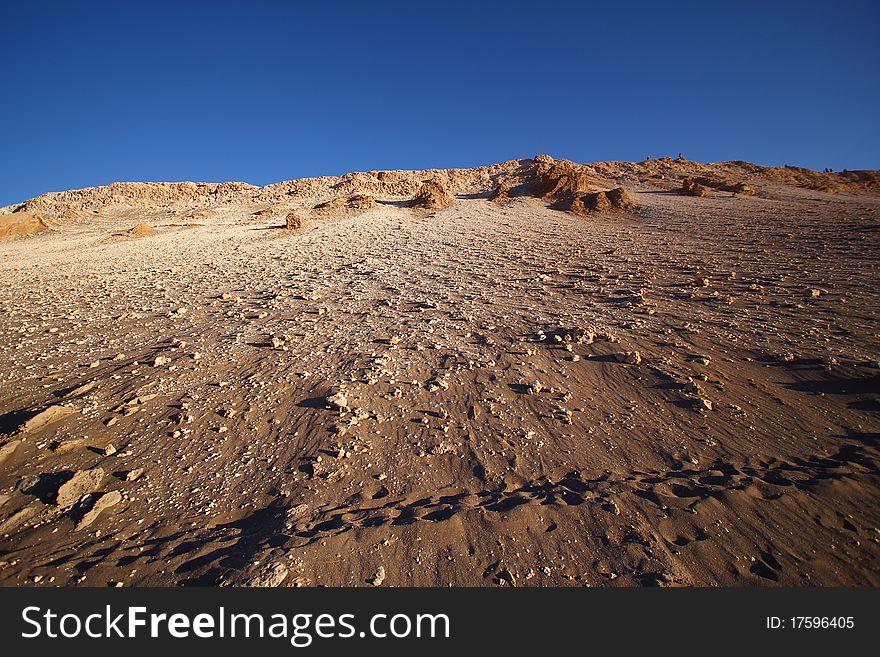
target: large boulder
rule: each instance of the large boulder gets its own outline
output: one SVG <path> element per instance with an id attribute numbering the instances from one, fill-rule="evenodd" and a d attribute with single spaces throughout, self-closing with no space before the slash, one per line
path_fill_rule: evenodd
<path id="1" fill-rule="evenodd" d="M 298 229 L 302 227 L 302 219 L 296 212 L 292 211 L 287 214 L 286 219 L 286 223 L 285 227 L 288 229 Z"/>
<path id="2" fill-rule="evenodd" d="M 540 160 L 536 159 L 537 165 L 535 186 L 533 193 L 536 197 L 558 202 L 567 200 L 571 201 L 575 196 L 588 192 L 591 188 L 591 182 L 583 166 L 568 161 Z"/>
<path id="3" fill-rule="evenodd" d="M 707 196 L 708 188 L 691 178 L 687 178 L 682 182 L 682 186 L 680 192 L 685 195 L 700 197 Z"/>
<path id="4" fill-rule="evenodd" d="M 611 190 L 593 192 L 578 196 L 571 203 L 569 211 L 575 214 L 585 214 L 591 212 L 629 211 L 635 208 L 636 204 L 625 189 L 620 186 Z"/>
<path id="5" fill-rule="evenodd" d="M 503 181 L 499 181 L 489 197 L 490 200 L 501 205 L 507 203 L 510 199 L 511 189 L 509 184 Z"/>
<path id="6" fill-rule="evenodd" d="M 448 206 L 452 203 L 452 198 L 443 185 L 437 180 L 430 180 L 424 182 L 410 203 L 410 207 L 432 211 L 440 210 Z"/>

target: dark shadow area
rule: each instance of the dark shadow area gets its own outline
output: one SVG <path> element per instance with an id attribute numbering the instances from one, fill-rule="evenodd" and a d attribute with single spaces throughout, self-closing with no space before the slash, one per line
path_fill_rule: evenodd
<path id="1" fill-rule="evenodd" d="M 288 229 L 284 223 L 279 225 L 263 226 L 254 227 L 249 230 L 261 231 L 274 230 L 283 230 L 292 232 L 298 229 Z"/>
<path id="2" fill-rule="evenodd" d="M 600 362 L 619 363 L 616 354 L 607 354 L 605 355 L 589 355 L 586 360 L 596 362 Z"/>
<path id="3" fill-rule="evenodd" d="M 59 488 L 73 477 L 75 473 L 69 470 L 40 474 L 36 483 L 23 491 L 25 493 L 36 497 L 45 504 L 54 504 L 56 500 Z"/>
<path id="4" fill-rule="evenodd" d="M 789 389 L 803 392 L 833 394 L 850 394 L 854 395 L 863 394 L 880 393 L 880 374 L 860 377 L 827 376 L 821 379 L 812 381 L 804 381 L 787 384 Z"/>
<path id="5" fill-rule="evenodd" d="M 239 571 L 252 562 L 255 556 L 267 548 L 277 547 L 284 544 L 290 537 L 284 533 L 287 521 L 288 506 L 285 500 L 276 500 L 264 508 L 258 510 L 246 517 L 230 523 L 219 525 L 212 531 L 221 535 L 232 530 L 237 530 L 238 534 L 233 538 L 232 544 L 223 546 L 185 562 L 175 570 L 176 574 L 188 573 L 213 564 L 206 572 L 180 582 L 180 586 L 202 586 L 218 584 L 222 575 L 230 570 Z M 216 542 L 216 536 L 208 536 L 183 543 L 175 548 L 175 555 L 196 552 L 207 544 Z"/>
<path id="6" fill-rule="evenodd" d="M 0 434 L 9 434 L 13 433 L 24 423 L 38 414 L 38 411 L 18 410 L 0 415 Z"/>
<path id="7" fill-rule="evenodd" d="M 297 406 L 301 408 L 318 408 L 322 409 L 327 407 L 326 396 L 319 396 L 315 397 L 308 398 L 297 403 Z"/>
<path id="8" fill-rule="evenodd" d="M 880 433 L 867 432 L 863 432 L 847 426 L 845 429 L 845 435 L 839 437 L 855 441 L 863 445 L 873 447 L 878 446 L 878 441 L 880 441 Z"/>

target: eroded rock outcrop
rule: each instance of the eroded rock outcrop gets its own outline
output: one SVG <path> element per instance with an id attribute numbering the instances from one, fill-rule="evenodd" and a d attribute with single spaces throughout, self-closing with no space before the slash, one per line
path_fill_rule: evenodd
<path id="1" fill-rule="evenodd" d="M 437 211 L 449 206 L 452 201 L 452 197 L 445 188 L 437 179 L 425 181 L 412 200 L 410 206 L 414 208 L 432 211 Z"/>

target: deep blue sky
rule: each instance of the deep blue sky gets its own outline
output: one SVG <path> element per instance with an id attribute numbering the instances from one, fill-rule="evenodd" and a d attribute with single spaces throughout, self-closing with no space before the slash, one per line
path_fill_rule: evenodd
<path id="1" fill-rule="evenodd" d="M 545 152 L 583 162 L 679 154 L 700 161 L 742 159 L 768 164 L 794 164 L 816 168 L 880 168 L 880 4 L 877 0 L 696 2 L 485 2 L 473 1 L 289 2 L 250 1 L 50 2 L 2 2 L 0 49 L 0 206 L 45 192 L 129 180 L 244 180 L 255 184 L 356 170 L 472 166 Z"/>

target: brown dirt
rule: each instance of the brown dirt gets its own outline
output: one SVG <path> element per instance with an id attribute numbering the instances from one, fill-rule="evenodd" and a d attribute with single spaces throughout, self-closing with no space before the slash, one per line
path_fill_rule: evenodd
<path id="1" fill-rule="evenodd" d="M 576 197 L 624 186 L 638 207 L 632 213 L 572 215 L 531 193 L 548 158 L 446 172 L 373 172 L 268 186 L 126 186 L 45 196 L 29 203 L 57 221 L 57 230 L 0 245 L 0 553 L 0 585 L 291 585 L 396 586 L 880 585 L 880 479 L 879 196 L 872 194 L 874 176 L 779 172 L 738 162 L 709 165 L 673 160 L 583 165 L 592 189 L 570 179 L 558 189 L 577 190 Z M 277 231 L 277 217 L 362 192 L 382 201 L 359 214 L 320 214 L 308 231 Z M 435 177 L 455 200 L 432 216 L 405 207 L 427 177 Z M 701 199 L 677 194 L 682 180 L 701 176 L 754 186 L 755 196 L 714 191 Z M 164 227 L 149 240 L 106 239 L 139 222 Z M 174 227 L 169 219 L 208 209 L 204 226 Z M 511 189 L 504 205 L 485 200 L 502 179 Z M 818 180 L 836 181 L 835 195 L 809 187 Z M 252 214 L 265 207 L 278 208 L 274 219 Z"/>

